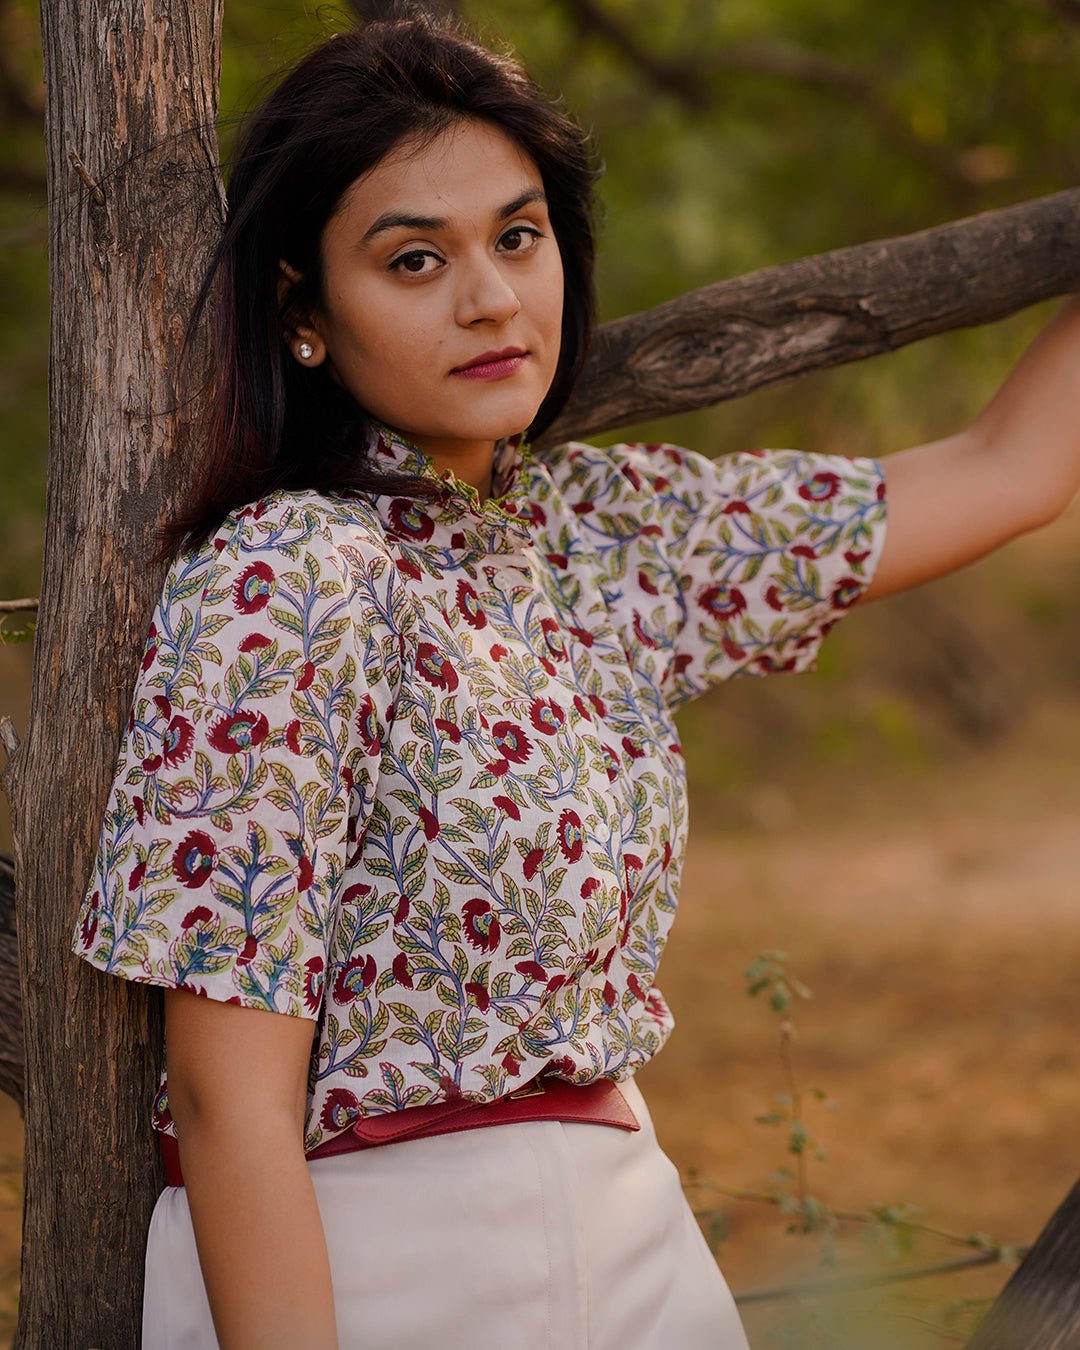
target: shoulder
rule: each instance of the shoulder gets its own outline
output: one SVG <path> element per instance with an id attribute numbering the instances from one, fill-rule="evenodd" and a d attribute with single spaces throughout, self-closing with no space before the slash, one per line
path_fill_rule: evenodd
<path id="1" fill-rule="evenodd" d="M 205 542 L 178 555 L 168 571 L 164 599 L 186 598 L 200 588 L 210 602 L 223 589 L 239 588 L 241 608 L 246 590 L 255 595 L 285 586 L 303 576 L 349 583 L 379 559 L 390 560 L 376 511 L 365 499 L 331 498 L 311 490 L 293 491 L 280 490 L 238 508 L 229 514 Z"/>
<path id="2" fill-rule="evenodd" d="M 605 501 L 624 505 L 634 498 L 640 504 L 649 499 L 675 500 L 695 491 L 704 491 L 722 475 L 761 467 L 761 452 L 749 452 L 714 461 L 697 452 L 666 442 L 640 443 L 619 443 L 607 448 L 581 442 L 569 442 L 544 454 L 544 462 L 555 482 L 564 493 L 580 494 L 597 504 Z"/>

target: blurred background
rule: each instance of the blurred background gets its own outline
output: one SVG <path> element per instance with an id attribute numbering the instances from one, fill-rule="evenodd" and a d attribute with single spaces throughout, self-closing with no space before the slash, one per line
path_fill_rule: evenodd
<path id="1" fill-rule="evenodd" d="M 777 1016 L 747 996 L 743 971 L 761 950 L 783 949 L 814 998 L 796 1001 L 796 1081 L 827 1092 L 837 1110 L 809 1101 L 805 1126 L 831 1157 L 810 1162 L 808 1188 L 824 1207 L 813 1234 L 792 1235 L 778 1205 L 693 1191 L 730 1282 L 739 1293 L 881 1268 L 949 1262 L 982 1252 L 899 1224 L 840 1219 L 875 1204 L 919 1207 L 925 1225 L 1008 1244 L 1031 1240 L 1080 1173 L 1075 1121 L 1080 1104 L 1076 903 L 1080 862 L 1080 515 L 1075 507 L 1055 525 L 954 578 L 856 614 L 831 638 L 815 675 L 734 684 L 687 710 L 682 727 L 691 778 L 693 835 L 680 921 L 660 974 L 680 1025 L 669 1047 L 641 1077 L 663 1140 L 680 1169 L 723 1187 L 791 1193 L 790 1123 L 757 1124 L 757 1115 L 787 1111 Z M 696 286 L 815 252 L 901 234 L 1075 185 L 1080 175 L 1080 7 L 1075 0 L 919 0 L 872 6 L 845 0 L 464 0 L 456 8 L 487 40 L 512 43 L 536 77 L 593 130 L 605 164 L 599 279 L 603 319 L 642 309 Z M 48 287 L 41 70 L 36 7 L 28 0 L 0 0 L 0 599 L 37 595 L 47 462 Z M 979 410 L 1054 306 L 1042 306 L 991 328 L 962 332 L 679 419 L 620 431 L 613 439 L 668 439 L 713 454 L 766 445 L 875 456 L 954 431 Z M 743 1308 L 755 1346 L 915 1346 L 960 1343 L 1008 1270 L 991 1264 L 835 1298 L 799 1293 Z M 225 0 L 221 141 L 226 162 L 235 119 L 281 66 L 348 21 L 350 10 L 287 0 Z M 18 1196 L 0 1191 L 0 1346 L 10 1332 L 17 1280 Z M 32 640 L 0 644 L 0 714 L 26 719 Z M 11 1178 L 21 1141 L 15 1108 L 0 1098 L 0 1146 Z M 0 815 L 0 849 L 11 848 L 7 815 Z"/>

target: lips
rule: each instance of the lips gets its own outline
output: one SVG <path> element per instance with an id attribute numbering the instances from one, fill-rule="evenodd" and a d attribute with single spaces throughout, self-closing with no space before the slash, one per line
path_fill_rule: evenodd
<path id="1" fill-rule="evenodd" d="M 525 350 L 514 346 L 497 351 L 490 351 L 482 354 L 471 361 L 453 369 L 450 373 L 455 376 L 468 379 L 499 379 L 514 374 L 521 366 L 529 353 Z"/>

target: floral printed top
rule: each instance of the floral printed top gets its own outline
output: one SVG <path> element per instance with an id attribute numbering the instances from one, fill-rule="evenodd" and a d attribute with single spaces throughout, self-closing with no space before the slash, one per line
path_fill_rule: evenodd
<path id="1" fill-rule="evenodd" d="M 672 1019 L 653 981 L 676 906 L 686 824 L 684 768 L 671 716 L 680 704 L 725 677 L 811 667 L 819 641 L 870 580 L 884 535 L 883 478 L 874 462 L 769 451 L 711 460 L 668 446 L 568 447 L 540 456 L 509 442 L 500 447 L 490 501 L 446 474 L 442 501 L 431 506 L 385 496 L 332 499 L 311 492 L 278 492 L 229 516 L 206 546 L 180 556 L 169 571 L 152 625 L 74 949 L 105 972 L 315 1021 L 306 1145 L 312 1149 L 360 1116 L 456 1098 L 491 1101 L 545 1070 L 578 1082 L 630 1076 L 664 1044 Z M 376 451 L 394 469 L 433 474 L 429 459 L 385 432 Z M 172 1130 L 164 1089 L 154 1114 L 158 1129 Z"/>

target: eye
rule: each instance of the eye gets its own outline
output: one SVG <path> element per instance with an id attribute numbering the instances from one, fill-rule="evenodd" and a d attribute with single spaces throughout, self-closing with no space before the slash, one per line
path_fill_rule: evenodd
<path id="1" fill-rule="evenodd" d="M 499 246 L 504 252 L 521 254 L 531 252 L 539 241 L 543 237 L 540 231 L 530 227 L 522 226 L 515 226 L 505 232 L 499 240 Z"/>
<path id="2" fill-rule="evenodd" d="M 443 259 L 432 251 L 418 249 L 409 251 L 393 260 L 389 266 L 389 270 L 405 272 L 411 275 L 425 275 L 433 272 L 443 265 Z"/>

